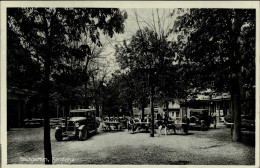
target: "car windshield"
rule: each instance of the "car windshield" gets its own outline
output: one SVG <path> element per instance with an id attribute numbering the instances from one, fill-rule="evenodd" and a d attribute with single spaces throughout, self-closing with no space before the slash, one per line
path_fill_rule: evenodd
<path id="1" fill-rule="evenodd" d="M 198 117 L 201 116 L 207 116 L 208 115 L 208 111 L 207 110 L 204 110 L 200 111 L 191 111 L 190 114 L 192 116 Z"/>
<path id="2" fill-rule="evenodd" d="M 86 112 L 72 112 L 74 113 L 70 113 L 70 117 L 86 117 Z"/>
<path id="3" fill-rule="evenodd" d="M 190 112 L 190 115 L 193 116 L 198 116 L 200 114 L 197 112 Z"/>

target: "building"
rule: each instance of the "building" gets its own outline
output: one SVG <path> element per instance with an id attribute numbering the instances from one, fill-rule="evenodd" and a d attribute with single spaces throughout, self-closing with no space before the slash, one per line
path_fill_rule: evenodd
<path id="1" fill-rule="evenodd" d="M 26 110 L 26 104 L 25 102 L 26 98 L 26 94 L 24 91 L 13 89 L 8 89 L 7 94 L 7 128 L 20 127 L 21 127 L 23 123 L 21 122 L 23 121 Z"/>
<path id="2" fill-rule="evenodd" d="M 173 119 L 180 118 L 182 117 L 180 105 L 179 101 L 172 101 L 168 103 L 168 116 L 172 118 Z M 165 114 L 167 111 L 166 105 L 165 105 L 162 107 Z"/>
<path id="3" fill-rule="evenodd" d="M 189 111 L 192 109 L 208 109 L 210 113 L 215 115 L 218 123 L 222 122 L 224 121 L 224 117 L 232 116 L 232 111 L 231 113 L 232 106 L 231 101 L 231 97 L 229 93 L 223 93 L 221 94 L 209 96 L 201 95 L 197 95 L 197 98 L 193 99 L 189 99 L 185 102 L 181 104 L 181 112 L 188 117 L 189 117 Z M 253 115 L 254 117 L 255 102 L 255 98 L 251 97 L 247 97 L 245 98 L 241 98 L 241 109 L 242 115 Z"/>
<path id="4" fill-rule="evenodd" d="M 183 117 L 181 116 L 181 112 L 180 103 L 177 101 L 173 101 L 175 102 L 169 102 L 168 107 L 168 115 L 173 119 L 175 119 L 179 117 Z M 155 103 L 154 108 L 154 113 L 155 119 L 162 119 L 167 111 L 166 105 L 160 106 L 159 105 Z M 141 117 L 142 113 L 142 110 L 137 108 L 133 108 L 133 113 L 135 117 Z M 148 106 L 148 107 L 144 109 L 144 116 L 148 116 L 147 115 L 151 116 L 151 109 L 149 105 Z"/>

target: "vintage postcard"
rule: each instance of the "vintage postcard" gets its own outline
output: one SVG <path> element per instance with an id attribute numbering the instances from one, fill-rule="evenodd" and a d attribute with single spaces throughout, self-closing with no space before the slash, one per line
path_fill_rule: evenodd
<path id="1" fill-rule="evenodd" d="M 259 168 L 259 163 L 259 19 L 259 1 L 99 1 L 1 1 L 1 8 L 1 161 L 1 167 L 45 167 L 49 166 L 60 167 L 166 167 L 241 167 Z"/>

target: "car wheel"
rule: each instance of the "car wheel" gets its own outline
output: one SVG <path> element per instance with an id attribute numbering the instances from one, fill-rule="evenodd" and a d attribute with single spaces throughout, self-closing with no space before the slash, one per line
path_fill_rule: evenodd
<path id="1" fill-rule="evenodd" d="M 62 130 L 58 129 L 57 131 L 56 129 L 55 135 L 55 139 L 58 141 L 62 141 L 63 137 L 62 134 Z"/>
<path id="2" fill-rule="evenodd" d="M 83 129 L 79 131 L 79 140 L 82 141 L 87 139 L 88 137 L 88 132 L 85 126 Z"/>

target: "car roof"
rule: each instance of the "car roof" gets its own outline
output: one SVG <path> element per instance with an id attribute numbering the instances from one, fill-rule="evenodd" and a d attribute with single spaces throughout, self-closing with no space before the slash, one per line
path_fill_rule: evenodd
<path id="1" fill-rule="evenodd" d="M 95 109 L 74 109 L 69 111 L 72 113 L 75 112 L 84 112 L 95 111 Z"/>
<path id="2" fill-rule="evenodd" d="M 209 111 L 208 109 L 190 109 L 191 112 L 196 112 Z"/>

